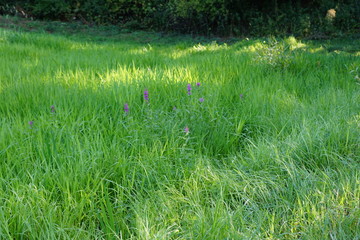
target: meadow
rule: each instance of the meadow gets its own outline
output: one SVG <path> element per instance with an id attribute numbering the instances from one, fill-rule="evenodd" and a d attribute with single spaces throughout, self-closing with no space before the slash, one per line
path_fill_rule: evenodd
<path id="1" fill-rule="evenodd" d="M 51 34 L 47 32 L 32 32 L 1 26 L 0 35 L 0 239 L 360 239 L 360 39 L 346 39 L 322 41 L 299 40 L 292 37 L 281 39 L 238 39 L 227 44 L 220 41 L 194 39 L 137 32 L 120 34 L 114 37 L 77 34 Z"/>

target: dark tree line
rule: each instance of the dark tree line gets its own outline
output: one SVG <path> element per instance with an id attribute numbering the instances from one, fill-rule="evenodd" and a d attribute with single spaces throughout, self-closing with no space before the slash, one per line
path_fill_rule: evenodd
<path id="1" fill-rule="evenodd" d="M 24 15 L 38 19 L 69 21 L 79 20 L 89 24 L 121 24 L 132 28 L 149 29 L 187 33 L 226 35 L 243 35 L 247 34 L 260 35 L 272 35 L 291 34 L 302 36 L 317 34 L 347 33 L 359 32 L 360 26 L 360 1 L 356 0 L 227 0 L 0 0 L 0 14 L 13 14 Z"/>

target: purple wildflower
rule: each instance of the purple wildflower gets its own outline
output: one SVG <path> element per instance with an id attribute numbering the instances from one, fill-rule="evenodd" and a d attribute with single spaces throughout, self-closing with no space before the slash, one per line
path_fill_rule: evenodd
<path id="1" fill-rule="evenodd" d="M 53 104 L 51 107 L 51 112 L 54 113 L 56 112 L 55 107 Z"/>
<path id="2" fill-rule="evenodd" d="M 149 100 L 149 94 L 147 89 L 145 89 L 144 92 L 144 99 L 147 103 Z"/>
<path id="3" fill-rule="evenodd" d="M 176 111 L 177 109 L 175 105 L 173 108 L 173 111 Z"/>
<path id="4" fill-rule="evenodd" d="M 124 112 L 127 113 L 129 112 L 129 107 L 127 103 L 125 103 L 124 106 Z"/>
<path id="5" fill-rule="evenodd" d="M 188 84 L 187 87 L 188 95 L 191 95 L 191 91 L 192 87 L 191 89 L 191 84 Z"/>
<path id="6" fill-rule="evenodd" d="M 241 100 L 243 98 L 243 94 L 241 94 L 239 96 Z"/>
<path id="7" fill-rule="evenodd" d="M 187 135 L 189 132 L 189 127 L 187 125 L 184 129 L 184 131 Z"/>
<path id="8" fill-rule="evenodd" d="M 31 129 L 33 126 L 34 122 L 33 121 L 29 121 L 28 123 Z"/>
<path id="9" fill-rule="evenodd" d="M 204 102 L 204 98 L 200 98 L 199 100 L 200 102 Z"/>
<path id="10" fill-rule="evenodd" d="M 195 84 L 197 85 L 195 86 L 199 86 L 198 87 L 202 84 L 199 82 Z"/>

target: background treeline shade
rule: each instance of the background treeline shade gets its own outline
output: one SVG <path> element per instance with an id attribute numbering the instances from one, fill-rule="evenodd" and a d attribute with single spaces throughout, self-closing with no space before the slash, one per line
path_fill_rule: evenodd
<path id="1" fill-rule="evenodd" d="M 243 35 L 247 34 L 258 35 L 267 35 L 294 34 L 300 36 L 305 36 L 317 34 L 350 33 L 359 32 L 360 24 L 360 0 L 271 0 L 267 1 L 259 0 L 0 0 L 0 14 L 18 14 L 40 19 L 69 21 L 78 20 L 92 24 L 126 24 L 127 27 L 186 33 L 225 35 Z M 333 9 L 337 12 L 332 11 L 328 14 L 329 9 Z"/>

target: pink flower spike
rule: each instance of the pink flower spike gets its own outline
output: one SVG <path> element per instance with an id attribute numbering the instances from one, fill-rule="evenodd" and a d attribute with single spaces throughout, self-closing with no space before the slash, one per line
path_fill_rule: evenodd
<path id="1" fill-rule="evenodd" d="M 125 103 L 124 106 L 124 112 L 127 113 L 129 112 L 129 108 L 127 103 Z"/>
<path id="2" fill-rule="evenodd" d="M 188 84 L 187 87 L 188 95 L 191 95 L 191 89 L 192 91 L 191 84 Z"/>
<path id="3" fill-rule="evenodd" d="M 145 89 L 144 92 L 144 99 L 147 103 L 149 100 L 149 93 L 147 89 Z"/>
<path id="4" fill-rule="evenodd" d="M 189 127 L 187 125 L 184 129 L 184 131 L 187 135 L 189 132 Z"/>

